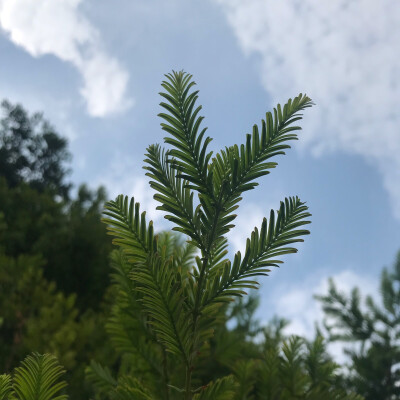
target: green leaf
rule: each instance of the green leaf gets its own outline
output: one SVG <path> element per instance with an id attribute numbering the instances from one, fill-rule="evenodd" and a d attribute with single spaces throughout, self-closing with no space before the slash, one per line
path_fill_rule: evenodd
<path id="1" fill-rule="evenodd" d="M 174 232 L 164 231 L 158 235 L 158 250 L 161 255 L 163 259 L 170 259 L 173 266 L 173 268 L 179 268 L 187 273 L 191 271 L 195 261 L 195 257 L 198 252 L 197 247 L 192 244 L 185 241 L 183 237 L 179 234 Z"/>
<path id="2" fill-rule="evenodd" d="M 85 370 L 86 380 L 92 384 L 99 392 L 103 393 L 107 393 L 117 386 L 117 381 L 112 377 L 111 372 L 108 367 L 104 367 L 92 360 L 91 363 Z"/>
<path id="3" fill-rule="evenodd" d="M 59 392 L 67 385 L 65 381 L 58 380 L 65 374 L 64 369 L 60 366 L 56 358 L 49 354 L 40 355 L 35 352 L 33 355 L 26 357 L 21 366 L 15 369 L 14 384 L 14 388 L 19 400 L 63 400 L 67 399 L 67 395 L 60 395 Z"/>
<path id="4" fill-rule="evenodd" d="M 250 395 L 253 391 L 257 378 L 257 367 L 258 365 L 255 359 L 250 359 L 248 360 L 240 360 L 236 362 L 233 369 L 237 383 L 237 387 L 235 390 L 235 399 L 254 399 L 254 397 Z"/>
<path id="5" fill-rule="evenodd" d="M 282 261 L 276 258 L 282 255 L 298 252 L 291 244 L 304 241 L 299 237 L 309 234 L 308 230 L 296 228 L 311 222 L 306 219 L 312 215 L 307 212 L 308 208 L 296 197 L 284 199 L 275 218 L 275 212 L 271 210 L 269 224 L 265 217 L 260 229 L 255 228 L 247 242 L 243 258 L 240 252 L 235 253 L 233 264 L 229 260 L 219 267 L 219 274 L 210 275 L 202 301 L 203 307 L 209 307 L 218 302 L 231 301 L 233 296 L 240 296 L 246 293 L 242 289 L 257 288 L 259 284 L 252 277 L 267 275 L 271 267 L 277 267 Z"/>
<path id="6" fill-rule="evenodd" d="M 200 393 L 194 395 L 192 400 L 233 400 L 235 395 L 235 387 L 234 380 L 232 376 L 227 376 L 221 379 L 218 379 L 214 382 L 209 383 L 209 384 L 202 388 L 200 388 Z"/>
<path id="7" fill-rule="evenodd" d="M 146 388 L 144 386 L 139 380 L 132 377 L 125 376 L 118 380 L 118 385 L 115 390 L 110 393 L 111 400 L 154 400 L 154 396 L 152 396 L 151 392 Z"/>
<path id="8" fill-rule="evenodd" d="M 8 400 L 13 398 L 13 389 L 12 385 L 11 376 L 6 374 L 2 374 L 1 376 L 0 374 L 0 400 Z"/>
<path id="9" fill-rule="evenodd" d="M 309 377 L 303 369 L 302 364 L 303 360 L 302 347 L 304 343 L 303 339 L 297 336 L 293 336 L 289 338 L 289 340 L 284 342 L 282 348 L 283 356 L 280 365 L 280 378 L 283 387 L 282 396 L 284 398 L 299 398 L 307 391 L 310 381 Z"/>
<path id="10" fill-rule="evenodd" d="M 165 218 L 174 224 L 173 229 L 186 235 L 188 241 L 181 251 L 176 251 L 177 236 L 162 233 L 157 240 L 154 235 L 151 221 L 147 226 L 144 213 L 140 214 L 139 205 L 121 196 L 106 205 L 104 221 L 108 224 L 108 232 L 115 237 L 114 241 L 124 252 L 132 268 L 122 264 L 113 279 L 120 285 L 118 304 L 113 310 L 108 330 L 117 341 L 120 351 L 130 352 L 137 359 L 152 346 L 157 349 L 151 363 L 139 363 L 145 371 L 158 377 L 153 382 L 163 382 L 163 397 L 169 398 L 168 388 L 184 387 L 182 394 L 186 400 L 201 399 L 229 399 L 252 396 L 256 387 L 250 375 L 256 371 L 256 364 L 238 364 L 237 376 L 241 384 L 238 392 L 232 377 L 226 377 L 193 391 L 190 386 L 201 376 L 201 372 L 192 378 L 193 373 L 201 364 L 200 354 L 211 351 L 213 331 L 223 320 L 227 307 L 224 303 L 244 294 L 245 290 L 259 287 L 255 277 L 266 275 L 271 267 L 282 263 L 280 256 L 296 252 L 295 243 L 303 241 L 302 237 L 310 232 L 302 227 L 309 223 L 307 207 L 296 197 L 284 199 L 278 212 L 271 211 L 269 220 L 264 219 L 260 228 L 255 228 L 247 241 L 244 253 L 237 252 L 231 262 L 227 257 L 227 234 L 234 226 L 235 214 L 243 192 L 253 189 L 258 178 L 269 173 L 277 164 L 272 158 L 289 148 L 288 142 L 297 138 L 296 133 L 300 128 L 294 124 L 301 119 L 301 111 L 311 106 L 313 102 L 306 96 L 300 95 L 283 106 L 278 105 L 262 122 L 260 127 L 254 126 L 252 134 L 246 136 L 245 143 L 225 148 L 212 159 L 212 152 L 207 149 L 212 139 L 206 136 L 206 129 L 202 128 L 201 106 L 197 106 L 198 93 L 190 75 L 183 72 L 171 72 L 163 83 L 162 128 L 168 135 L 163 139 L 170 148 L 166 151 L 158 145 L 148 146 L 144 167 L 152 188 L 156 191 L 154 197 L 159 203 L 158 209 L 165 212 Z M 134 388 L 118 392 L 122 399 L 134 398 L 139 393 L 133 381 L 126 385 Z M 151 367 L 160 355 L 162 371 L 157 372 Z M 168 368 L 175 364 L 180 377 L 169 374 Z M 146 336 L 146 341 L 134 340 L 139 335 Z"/>
<path id="11" fill-rule="evenodd" d="M 162 86 L 166 92 L 159 94 L 168 101 L 160 104 L 168 113 L 161 113 L 158 115 L 166 121 L 161 124 L 163 130 L 171 135 L 164 138 L 165 142 L 174 146 L 169 155 L 175 158 L 174 165 L 179 171 L 181 177 L 191 183 L 196 190 L 211 197 L 213 196 L 211 183 L 208 177 L 208 164 L 212 154 L 211 152 L 207 152 L 207 147 L 211 140 L 208 136 L 204 139 L 206 128 L 199 129 L 203 118 L 198 116 L 202 106 L 196 107 L 196 102 L 198 98 L 198 91 L 190 92 L 191 88 L 196 84 L 192 80 L 192 76 L 182 71 L 178 72 L 173 71 L 172 73 L 165 75 L 168 80 L 163 81 Z"/>
<path id="12" fill-rule="evenodd" d="M 252 135 L 247 134 L 245 144 L 228 147 L 223 150 L 214 157 L 210 168 L 213 172 L 213 182 L 215 194 L 215 198 L 219 198 L 218 204 L 213 205 L 215 209 L 221 211 L 211 217 L 207 223 L 216 225 L 215 234 L 217 238 L 226 233 L 233 227 L 231 223 L 236 216 L 231 219 L 226 217 L 236 209 L 242 193 L 255 188 L 258 184 L 255 180 L 269 173 L 270 169 L 274 168 L 278 164 L 269 160 L 277 155 L 285 154 L 284 150 L 291 148 L 286 142 L 297 139 L 296 131 L 300 130 L 300 126 L 288 126 L 302 119 L 301 111 L 312 106 L 311 98 L 301 94 L 293 99 L 289 99 L 283 108 L 283 113 L 279 103 L 273 114 L 268 112 L 265 119 L 261 121 L 261 128 L 254 124 Z M 217 217 L 217 222 L 211 219 Z"/>
<path id="13" fill-rule="evenodd" d="M 153 145 L 148 147 L 145 161 L 148 165 L 143 168 L 149 172 L 145 174 L 151 178 L 150 186 L 158 192 L 154 195 L 154 199 L 163 204 L 156 208 L 166 212 L 165 218 L 177 225 L 174 229 L 183 233 L 191 238 L 198 247 L 202 247 L 201 229 L 198 209 L 194 210 L 194 194 L 188 187 L 188 182 L 178 177 L 174 164 L 160 147 L 159 145 Z"/>
<path id="14" fill-rule="evenodd" d="M 131 278 L 132 265 L 128 263 L 126 257 L 121 250 L 119 251 L 114 251 L 111 256 L 111 263 L 113 270 L 112 278 L 117 292 L 115 303 L 111 311 L 111 315 L 106 325 L 106 329 L 116 350 L 122 355 L 132 355 L 137 361 L 144 362 L 147 367 L 156 375 L 162 375 L 162 369 L 160 363 L 160 346 L 157 342 L 155 333 L 147 322 L 147 317 L 139 300 L 143 297 L 141 292 L 137 290 L 135 282 Z"/>
<path id="15" fill-rule="evenodd" d="M 157 253 L 149 258 L 143 264 L 139 264 L 132 273 L 132 278 L 137 284 L 137 289 L 143 294 L 143 298 L 140 300 L 147 315 L 151 318 L 149 323 L 152 325 L 160 341 L 165 346 L 166 350 L 174 354 L 181 356 L 185 364 L 189 363 L 191 343 L 192 338 L 190 310 L 186 310 L 185 295 L 184 289 L 181 284 L 182 280 L 179 276 L 179 271 L 173 268 L 168 260 L 163 260 Z"/>
<path id="16" fill-rule="evenodd" d="M 127 196 L 119 195 L 115 201 L 110 201 L 105 204 L 105 209 L 102 213 L 109 218 L 102 218 L 102 221 L 107 224 L 108 234 L 115 237 L 113 243 L 119 246 L 124 252 L 128 256 L 128 260 L 133 262 L 146 260 L 147 256 L 157 250 L 157 244 L 154 235 L 152 220 L 147 226 L 145 212 L 140 213 L 140 204 L 135 202 L 133 197 L 129 202 Z"/>

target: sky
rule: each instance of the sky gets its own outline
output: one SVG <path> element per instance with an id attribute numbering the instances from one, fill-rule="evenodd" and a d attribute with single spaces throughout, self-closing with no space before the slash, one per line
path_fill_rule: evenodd
<path id="1" fill-rule="evenodd" d="M 282 267 L 261 280 L 261 306 L 257 315 L 265 323 L 275 314 L 291 319 L 290 333 L 313 335 L 315 319 L 321 321 L 322 313 L 312 294 L 327 292 L 327 277 L 333 277 L 341 290 L 348 291 L 357 284 L 364 293 L 378 296 L 379 275 L 384 266 L 390 267 L 400 246 L 400 117 L 398 102 L 400 95 L 400 3 L 394 0 L 337 0 L 331 3 L 312 0 L 289 0 L 278 2 L 270 0 L 81 0 L 0 0 L 0 97 L 23 104 L 30 112 L 41 111 L 68 140 L 73 157 L 71 178 L 76 186 L 84 182 L 93 188 L 104 184 L 111 198 L 122 192 L 141 201 L 158 230 L 170 228 L 157 210 L 142 167 L 145 150 L 149 144 L 162 142 L 164 135 L 159 126 L 161 80 L 166 72 L 182 69 L 192 74 L 200 92 L 199 100 L 214 150 L 244 141 L 245 134 L 275 106 L 300 93 L 307 93 L 316 104 L 305 112 L 299 139 L 288 152 L 277 160 L 279 165 L 271 174 L 260 180 L 260 186 L 245 195 L 238 212 L 237 226 L 229 236 L 231 252 L 243 249 L 246 237 L 287 196 L 298 195 L 309 206 L 312 216 L 311 232 L 297 254 L 288 256 Z"/>

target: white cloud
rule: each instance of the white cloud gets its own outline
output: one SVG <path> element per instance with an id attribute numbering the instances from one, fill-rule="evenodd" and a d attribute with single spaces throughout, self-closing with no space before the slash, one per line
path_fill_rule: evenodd
<path id="1" fill-rule="evenodd" d="M 323 295 L 328 293 L 328 277 L 332 274 L 321 276 L 320 274 L 319 278 L 309 278 L 305 281 L 294 284 L 285 284 L 277 286 L 268 298 L 262 300 L 270 305 L 271 301 L 276 314 L 289 320 L 290 324 L 285 331 L 288 334 L 295 334 L 312 339 L 315 335 L 315 323 L 322 323 L 324 315 L 320 303 L 312 297 L 317 294 Z M 371 295 L 376 299 L 378 296 L 377 280 L 370 276 L 357 274 L 350 269 L 346 269 L 332 276 L 338 290 L 347 294 L 347 296 L 354 287 L 359 287 L 363 299 L 367 295 Z M 346 359 L 343 352 L 343 344 L 339 343 L 334 343 L 329 345 L 329 350 L 340 364 Z"/>
<path id="2" fill-rule="evenodd" d="M 155 224 L 155 230 L 158 231 L 166 229 L 169 223 L 164 219 L 164 212 L 155 209 L 160 204 L 153 199 L 154 192 L 149 185 L 148 180 L 145 176 L 143 171 L 133 162 L 128 158 L 117 154 L 105 173 L 97 177 L 93 183 L 94 187 L 101 185 L 105 186 L 109 197 L 113 199 L 120 194 L 126 195 L 130 198 L 134 196 L 135 202 L 139 202 L 141 211 L 146 211 L 147 220 L 152 220 Z"/>
<path id="3" fill-rule="evenodd" d="M 82 0 L 0 0 L 0 25 L 9 35 L 12 42 L 22 47 L 35 58 L 47 54 L 51 54 L 64 61 L 70 62 L 81 74 L 83 78 L 83 87 L 80 92 L 87 104 L 87 109 L 90 115 L 97 117 L 101 117 L 127 109 L 133 102 L 125 96 L 129 77 L 127 72 L 116 59 L 108 55 L 102 47 L 101 40 L 99 33 L 82 14 L 78 8 Z"/>
<path id="4" fill-rule="evenodd" d="M 228 234 L 228 238 L 229 242 L 232 246 L 232 250 L 235 252 L 241 250 L 239 251 L 244 251 L 246 243 L 246 239 L 251 236 L 250 235 L 252 231 L 255 227 L 260 227 L 263 219 L 263 217 L 267 215 L 257 204 L 253 203 L 247 203 L 240 207 L 237 219 L 233 223 L 235 224 L 235 228 Z"/>
<path id="5" fill-rule="evenodd" d="M 384 185 L 390 195 L 395 215 L 400 218 L 400 123 L 400 115 L 398 111 L 400 64 L 400 3 L 388 0 L 378 1 L 366 0 L 322 2 L 317 0 L 290 0 L 277 2 L 272 0 L 214 0 L 221 5 L 238 39 L 240 46 L 247 55 L 255 54 L 261 61 L 259 65 L 263 85 L 275 102 L 282 102 L 300 92 L 307 92 L 317 104 L 303 123 L 302 143 L 317 155 L 329 151 L 338 150 L 363 155 L 368 162 L 377 166 L 384 177 Z"/>
<path id="6" fill-rule="evenodd" d="M 280 206 L 280 202 L 286 197 L 278 190 L 269 193 L 267 201 L 262 202 L 262 207 L 259 206 L 260 202 L 255 203 L 251 201 L 246 202 L 246 198 L 240 203 L 239 208 L 236 212 L 238 216 L 232 223 L 236 226 L 229 233 L 227 236 L 228 240 L 232 247 L 231 248 L 234 252 L 239 251 L 245 251 L 246 239 L 250 237 L 251 233 L 254 229 L 256 227 L 260 228 L 264 217 L 269 218 L 270 210 L 278 210 Z"/>

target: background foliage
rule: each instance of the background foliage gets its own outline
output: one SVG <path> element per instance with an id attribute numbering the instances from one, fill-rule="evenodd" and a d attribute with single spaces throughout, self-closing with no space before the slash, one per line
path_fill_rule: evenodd
<path id="1" fill-rule="evenodd" d="M 76 398 L 87 398 L 89 394 L 84 385 L 84 368 L 94 356 L 112 361 L 104 328 L 105 310 L 103 299 L 109 284 L 109 273 L 108 258 L 111 246 L 100 220 L 100 216 L 105 194 L 103 187 L 93 192 L 83 185 L 78 189 L 76 198 L 71 198 L 71 184 L 67 182 L 67 162 L 70 158 L 66 140 L 61 138 L 40 114 L 30 115 L 20 106 L 2 102 L 3 117 L 0 126 L 0 299 L 0 371 L 9 372 L 32 351 L 55 354 L 67 371 L 70 393 Z"/>
<path id="2" fill-rule="evenodd" d="M 347 386 L 361 394 L 368 400 L 394 399 L 400 396 L 399 382 L 400 378 L 400 277 L 400 251 L 397 256 L 392 269 L 384 268 L 381 275 L 380 286 L 381 301 L 379 303 L 369 295 L 363 299 L 359 289 L 355 287 L 349 295 L 338 291 L 333 280 L 330 281 L 329 292 L 324 296 L 318 296 L 327 317 L 325 324 L 329 340 L 335 342 L 339 341 L 347 344 L 346 351 L 350 359 L 348 371 L 345 381 Z"/>

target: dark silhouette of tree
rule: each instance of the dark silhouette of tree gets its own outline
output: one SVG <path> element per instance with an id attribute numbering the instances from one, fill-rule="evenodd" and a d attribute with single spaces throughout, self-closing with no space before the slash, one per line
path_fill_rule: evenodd
<path id="1" fill-rule="evenodd" d="M 70 154 L 67 149 L 67 140 L 59 136 L 52 125 L 44 119 L 42 114 L 38 113 L 31 115 L 20 105 L 14 105 L 7 101 L 2 101 L 1 106 L 2 117 L 0 121 L 0 174 L 4 176 L 9 186 L 14 187 L 23 182 L 28 182 L 31 186 L 39 191 L 50 190 L 54 193 L 67 199 L 71 185 L 65 182 L 65 177 L 69 171 L 64 165 L 70 158 Z"/>
<path id="2" fill-rule="evenodd" d="M 52 195 L 46 191 L 40 192 L 24 183 L 12 188 L 8 187 L 6 180 L 0 177 L 0 211 L 3 215 L 0 220 L 7 228 L 0 239 L 0 247 L 4 247 L 5 254 L 12 257 L 17 257 L 22 254 L 42 255 L 45 261 L 43 268 L 45 277 L 57 284 L 57 288 L 68 294 L 77 293 L 77 303 L 80 309 L 97 308 L 109 283 L 109 264 L 108 257 L 111 250 L 111 244 L 106 234 L 106 229 L 100 221 L 100 217 L 105 195 L 104 189 L 100 188 L 95 191 L 90 191 L 84 184 L 79 188 L 77 198 L 66 202 L 56 201 Z"/>

